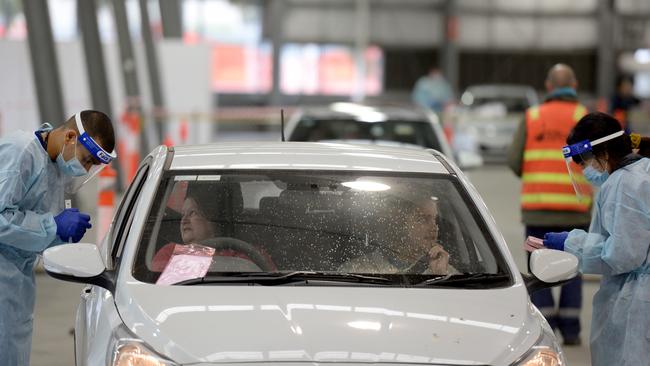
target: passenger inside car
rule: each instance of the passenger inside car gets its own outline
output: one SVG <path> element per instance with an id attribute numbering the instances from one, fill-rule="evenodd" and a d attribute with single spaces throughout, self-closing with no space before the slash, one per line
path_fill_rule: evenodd
<path id="1" fill-rule="evenodd" d="M 438 242 L 438 228 L 436 222 L 438 212 L 435 200 L 431 199 L 419 204 L 402 199 L 396 199 L 389 203 L 390 207 L 384 211 L 384 215 L 377 217 L 376 230 L 380 231 L 377 248 L 369 254 L 360 256 L 345 263 L 338 270 L 342 272 L 363 273 L 401 273 L 446 275 L 450 271 L 449 260 L 449 254 Z M 402 220 L 396 220 L 399 216 Z"/>
<path id="2" fill-rule="evenodd" d="M 152 260 L 152 270 L 156 272 L 162 272 L 170 260 L 177 246 L 182 245 L 188 246 L 193 245 L 210 246 L 209 239 L 216 238 L 222 235 L 218 225 L 219 207 L 216 197 L 220 195 L 199 189 L 189 189 L 182 206 L 179 227 L 180 234 L 183 244 L 172 242 L 165 245 L 157 251 Z M 260 271 L 261 269 L 245 254 L 232 249 L 218 249 L 214 254 L 210 271 Z M 261 251 L 268 263 L 273 267 L 270 257 Z"/>

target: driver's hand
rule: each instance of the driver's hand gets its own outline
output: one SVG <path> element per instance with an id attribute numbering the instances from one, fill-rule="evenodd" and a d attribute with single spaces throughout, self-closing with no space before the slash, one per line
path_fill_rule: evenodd
<path id="1" fill-rule="evenodd" d="M 434 246 L 430 249 L 428 253 L 429 257 L 429 264 L 432 274 L 437 275 L 444 275 L 448 274 L 449 260 L 449 253 L 439 244 L 434 244 Z"/>

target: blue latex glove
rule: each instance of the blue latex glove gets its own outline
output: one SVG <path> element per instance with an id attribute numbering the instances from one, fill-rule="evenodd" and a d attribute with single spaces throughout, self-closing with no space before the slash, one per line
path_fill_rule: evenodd
<path id="1" fill-rule="evenodd" d="M 57 227 L 57 234 L 62 241 L 67 242 L 71 241 L 75 243 L 80 241 L 88 228 L 91 228 L 90 220 L 90 216 L 84 213 L 79 212 L 76 208 L 64 209 L 60 214 L 59 214 L 54 217 Z"/>
<path id="2" fill-rule="evenodd" d="M 564 244 L 568 236 L 569 232 L 550 232 L 545 234 L 543 242 L 544 246 L 550 249 L 560 250 L 564 251 Z"/>

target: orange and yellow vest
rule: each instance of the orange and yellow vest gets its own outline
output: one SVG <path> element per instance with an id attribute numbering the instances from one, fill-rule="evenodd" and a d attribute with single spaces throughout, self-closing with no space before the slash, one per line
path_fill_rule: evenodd
<path id="1" fill-rule="evenodd" d="M 523 159 L 522 174 L 522 193 L 521 200 L 522 210 L 537 210 L 588 212 L 591 206 L 591 187 L 582 174 L 574 174 L 573 178 L 580 186 L 582 192 L 588 192 L 587 196 L 577 197 L 561 148 L 566 145 L 566 138 L 579 119 L 587 113 L 586 108 L 578 103 L 563 101 L 550 101 L 540 105 L 529 108 L 526 113 L 526 140 Z M 575 171 L 581 171 L 578 167 Z"/>

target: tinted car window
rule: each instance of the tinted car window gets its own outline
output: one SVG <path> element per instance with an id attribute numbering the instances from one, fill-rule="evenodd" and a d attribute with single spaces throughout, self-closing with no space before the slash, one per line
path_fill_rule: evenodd
<path id="1" fill-rule="evenodd" d="M 391 141 L 421 146 L 426 148 L 441 149 L 440 144 L 430 124 L 426 121 L 409 121 L 389 120 L 381 122 L 366 122 L 349 119 L 319 119 L 304 117 L 298 124 L 289 139 L 293 141 L 351 140 Z"/>
<path id="2" fill-rule="evenodd" d="M 478 108 L 485 105 L 492 104 L 501 104 L 505 106 L 507 112 L 525 112 L 530 106 L 527 99 L 524 97 L 494 96 L 496 97 L 476 97 L 472 106 L 474 108 Z"/>
<path id="3" fill-rule="evenodd" d="M 145 233 L 140 243 L 133 272 L 135 277 L 145 282 L 159 283 L 164 276 L 178 279 L 165 284 L 179 282 L 193 272 L 197 277 L 228 273 L 284 273 L 296 271 L 317 271 L 335 274 L 356 273 L 385 277 L 402 284 L 409 280 L 403 275 L 417 275 L 425 278 L 448 274 L 493 274 L 506 273 L 504 261 L 471 201 L 467 197 L 456 178 L 446 175 L 394 175 L 367 173 L 272 171 L 261 173 L 229 172 L 221 171 L 208 173 L 181 172 L 165 176 L 146 224 Z M 434 248 L 443 261 L 432 264 L 431 252 Z"/>

